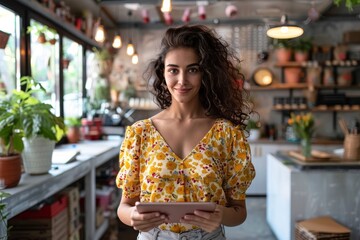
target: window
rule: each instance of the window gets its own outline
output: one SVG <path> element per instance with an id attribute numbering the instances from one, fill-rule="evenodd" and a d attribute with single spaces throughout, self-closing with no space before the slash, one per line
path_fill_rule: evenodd
<path id="1" fill-rule="evenodd" d="M 56 93 L 58 88 L 59 78 L 59 46 L 58 42 L 59 36 L 56 31 L 34 20 L 31 20 L 30 27 L 26 30 L 30 34 L 31 42 L 31 73 L 33 78 L 37 81 L 41 83 L 46 90 L 46 94 L 40 93 L 37 96 L 39 99 L 41 101 L 52 105 L 55 110 L 55 114 L 60 115 L 60 108 L 59 97 Z"/>
<path id="2" fill-rule="evenodd" d="M 20 17 L 11 11 L 4 7 L 0 5 L 0 28 L 1 32 L 0 37 L 0 45 L 4 45 L 0 47 L 0 89 L 2 88 L 8 92 L 9 92 L 16 88 L 18 84 L 17 83 L 20 77 Z"/>
<path id="3" fill-rule="evenodd" d="M 82 80 L 83 78 L 83 56 L 82 58 L 83 47 L 76 42 L 68 38 L 64 37 L 63 42 L 63 57 L 64 89 L 64 117 L 81 117 L 83 112 Z"/>

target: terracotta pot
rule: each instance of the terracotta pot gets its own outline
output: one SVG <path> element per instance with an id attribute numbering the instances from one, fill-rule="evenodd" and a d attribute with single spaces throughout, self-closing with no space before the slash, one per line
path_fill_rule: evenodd
<path id="1" fill-rule="evenodd" d="M 307 52 L 296 51 L 294 54 L 294 58 L 296 62 L 301 62 L 299 63 L 307 61 L 309 58 L 309 53 Z"/>
<path id="2" fill-rule="evenodd" d="M 47 41 L 47 40 L 44 33 L 40 33 L 37 39 L 37 42 L 42 43 L 46 43 Z"/>
<path id="3" fill-rule="evenodd" d="M 67 69 L 69 67 L 70 61 L 69 59 L 63 59 L 63 69 Z"/>
<path id="4" fill-rule="evenodd" d="M 292 56 L 292 51 L 291 49 L 283 48 L 279 48 L 277 49 L 276 50 L 276 54 L 277 62 L 280 63 L 286 63 L 290 61 Z"/>
<path id="5" fill-rule="evenodd" d="M 49 42 L 51 45 L 55 45 L 57 41 L 54 37 L 53 39 L 50 39 Z"/>
<path id="6" fill-rule="evenodd" d="M 0 49 L 4 49 L 6 47 L 10 34 L 7 33 L 0 30 Z"/>
<path id="7" fill-rule="evenodd" d="M 75 143 L 79 142 L 81 138 L 81 134 L 80 127 L 69 127 L 67 131 L 67 135 L 66 133 L 69 143 Z"/>
<path id="8" fill-rule="evenodd" d="M 0 189 L 3 188 L 9 188 L 17 186 L 20 180 L 21 176 L 21 156 L 22 155 L 18 154 L 17 155 L 7 156 L 0 156 Z"/>
<path id="9" fill-rule="evenodd" d="M 290 84 L 294 84 L 299 83 L 301 75 L 301 68 L 293 67 L 289 68 L 285 68 L 284 72 L 285 76 L 285 82 Z"/>

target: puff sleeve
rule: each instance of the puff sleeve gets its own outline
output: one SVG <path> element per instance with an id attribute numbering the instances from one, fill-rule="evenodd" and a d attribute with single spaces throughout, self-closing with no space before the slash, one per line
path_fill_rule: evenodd
<path id="1" fill-rule="evenodd" d="M 141 136 L 137 132 L 136 126 L 128 126 L 126 130 L 124 139 L 122 144 L 120 148 L 119 161 L 119 165 L 120 169 L 117 175 L 116 180 L 116 184 L 118 188 L 122 188 L 123 194 L 126 198 L 132 198 L 136 197 L 140 195 L 139 166 L 140 168 L 140 156 Z"/>
<path id="2" fill-rule="evenodd" d="M 226 177 L 224 189 L 228 198 L 235 200 L 244 200 L 246 196 L 246 191 L 250 185 L 255 176 L 255 170 L 253 165 L 251 161 L 251 152 L 250 147 L 245 137 L 243 132 L 240 128 L 240 126 L 237 126 L 231 129 L 230 134 L 231 139 L 229 142 L 231 143 L 230 150 L 230 159 L 228 160 L 226 172 Z"/>

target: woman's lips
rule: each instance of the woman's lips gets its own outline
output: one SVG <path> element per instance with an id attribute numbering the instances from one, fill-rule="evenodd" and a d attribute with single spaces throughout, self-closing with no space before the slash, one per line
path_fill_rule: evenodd
<path id="1" fill-rule="evenodd" d="M 192 89 L 174 89 L 179 93 L 186 93 L 190 91 Z"/>

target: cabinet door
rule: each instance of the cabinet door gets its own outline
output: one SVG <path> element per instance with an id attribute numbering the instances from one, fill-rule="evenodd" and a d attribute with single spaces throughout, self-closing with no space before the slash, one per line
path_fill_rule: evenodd
<path id="1" fill-rule="evenodd" d="M 266 195 L 266 174 L 267 170 L 266 163 L 266 158 L 267 154 L 272 153 L 279 151 L 284 151 L 295 150 L 299 147 L 295 144 L 266 144 L 250 143 L 250 145 L 252 156 L 252 161 L 256 171 L 256 176 L 247 191 L 247 195 Z"/>

